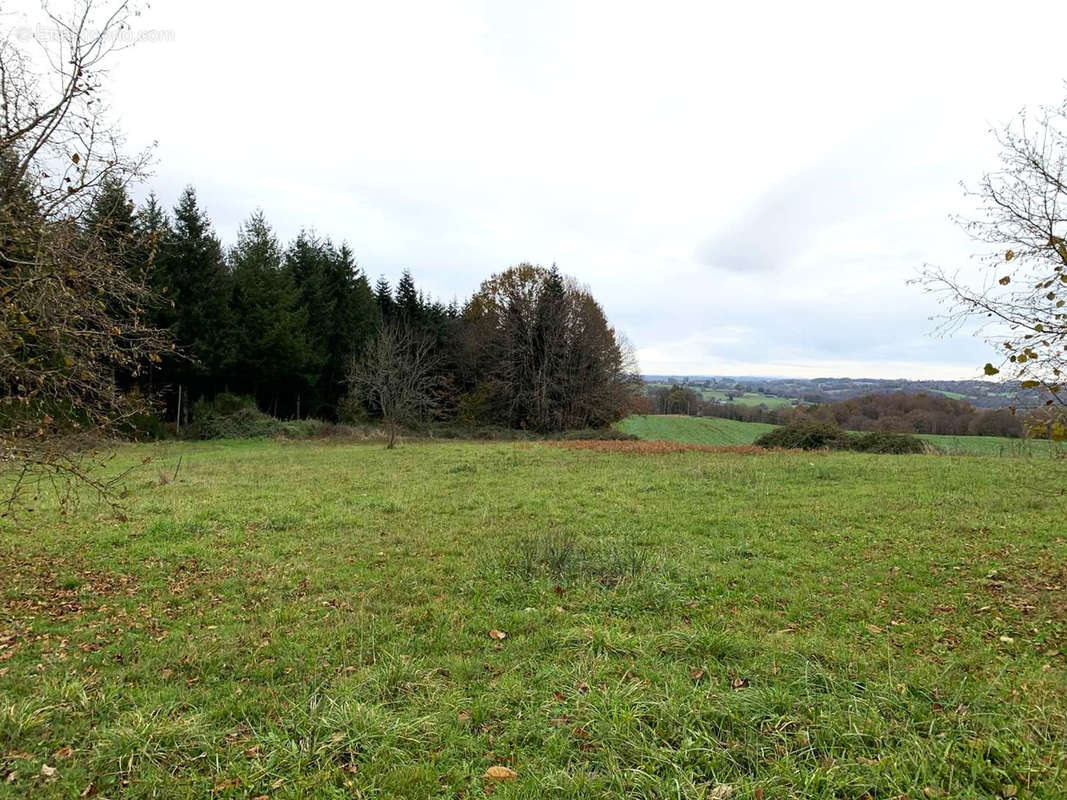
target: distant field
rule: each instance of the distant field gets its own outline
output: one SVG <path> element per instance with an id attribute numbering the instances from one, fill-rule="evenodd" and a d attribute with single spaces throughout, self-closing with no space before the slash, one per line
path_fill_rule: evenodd
<path id="1" fill-rule="evenodd" d="M 419 443 L 388 451 L 379 445 L 260 441 L 129 447 L 117 456 L 116 468 L 162 457 L 131 475 L 124 515 L 90 502 L 62 517 L 45 497 L 22 530 L 0 520 L 0 800 L 327 798 L 549 800 L 842 800 L 846 798 L 1062 798 L 1067 784 L 1067 631 L 1064 498 L 1048 490 L 1067 485 L 1067 461 L 987 458 L 877 457 L 848 453 L 644 453 L 627 442 L 601 442 L 597 451 L 543 443 Z M 720 441 L 740 441 L 736 422 L 697 419 L 689 431 L 716 431 Z M 493 785 L 482 777 L 490 767 L 513 769 L 513 780 Z"/>
<path id="2" fill-rule="evenodd" d="M 774 427 L 768 424 L 740 422 L 728 419 L 674 415 L 630 416 L 616 425 L 619 430 L 635 435 L 644 440 L 660 440 L 709 445 L 728 445 L 749 444 L 758 436 Z"/>
<path id="3" fill-rule="evenodd" d="M 617 424 L 618 429 L 646 440 L 659 440 L 716 445 L 748 444 L 775 426 L 761 423 L 748 423 L 718 418 L 692 417 L 681 415 L 649 415 L 631 417 Z M 1000 437 L 955 436 L 920 434 L 919 438 L 929 441 L 945 453 L 956 455 L 1027 456 L 1043 456 L 1064 450 L 1062 445 L 1051 445 L 1047 442 L 1024 440 Z"/>
<path id="4" fill-rule="evenodd" d="M 749 392 L 742 394 L 734 394 L 730 401 L 730 393 L 717 390 L 704 390 L 705 399 L 714 399 L 724 403 L 733 403 L 738 405 L 755 406 L 764 405 L 769 408 L 775 408 L 792 405 L 792 401 L 788 398 L 775 396 L 770 396 Z"/>
<path id="5" fill-rule="evenodd" d="M 967 395 L 961 394 L 961 393 L 944 390 L 939 390 L 935 389 L 930 391 L 941 395 L 948 398 L 956 400 L 963 400 L 967 399 Z"/>
<path id="6" fill-rule="evenodd" d="M 697 384 L 690 384 L 683 387 L 697 393 L 705 400 L 712 400 L 723 403 L 733 403 L 738 405 L 755 406 L 764 405 L 769 408 L 775 408 L 792 405 L 792 398 L 770 395 L 765 395 L 753 392 L 728 392 L 724 390 L 706 388 Z M 648 388 L 670 388 L 671 384 L 659 382 L 647 382 Z M 732 394 L 733 400 L 729 399 Z"/>
<path id="7" fill-rule="evenodd" d="M 975 436 L 960 436 L 925 434 L 918 434 L 919 437 L 932 443 L 945 453 L 952 454 L 1018 456 L 1045 456 L 1063 451 L 1063 445 L 1046 441 L 999 437 Z"/>

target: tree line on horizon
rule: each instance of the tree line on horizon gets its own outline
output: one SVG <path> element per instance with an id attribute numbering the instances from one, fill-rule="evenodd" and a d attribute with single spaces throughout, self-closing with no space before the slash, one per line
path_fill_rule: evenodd
<path id="1" fill-rule="evenodd" d="M 833 402 L 812 403 L 772 408 L 767 406 L 705 400 L 698 392 L 683 386 L 675 385 L 670 387 L 651 387 L 646 398 L 646 409 L 662 413 L 677 413 L 780 425 L 802 422 L 829 423 L 850 431 L 871 432 L 995 436 L 1017 438 L 1026 434 L 1028 418 L 1009 409 L 979 409 L 965 401 L 927 393 L 875 393 Z"/>
<path id="2" fill-rule="evenodd" d="M 523 264 L 488 278 L 466 303 L 443 303 L 419 289 L 406 269 L 394 287 L 382 276 L 372 284 L 350 247 L 305 228 L 284 246 L 258 209 L 240 227 L 232 247 L 223 245 L 192 187 L 186 188 L 169 214 L 153 193 L 137 208 L 120 181 L 103 181 L 86 216 L 85 229 L 113 259 L 151 290 L 156 300 L 147 311 L 148 321 L 171 335 L 175 349 L 123 387 L 159 399 L 158 412 L 165 421 L 184 422 L 196 403 L 226 393 L 249 397 L 261 411 L 279 418 L 319 418 L 338 422 L 372 418 L 385 413 L 377 394 L 352 377 L 363 356 L 382 335 L 426 350 L 428 397 L 416 417 L 478 425 L 493 425 L 546 431 L 605 426 L 627 414 L 640 384 L 631 352 L 587 290 L 555 269 Z M 394 353 L 393 371 L 403 368 L 402 354 Z"/>

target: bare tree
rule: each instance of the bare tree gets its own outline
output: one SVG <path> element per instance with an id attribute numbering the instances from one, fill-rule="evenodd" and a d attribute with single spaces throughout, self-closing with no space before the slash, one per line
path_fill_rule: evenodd
<path id="1" fill-rule="evenodd" d="M 86 449 L 86 436 L 112 433 L 125 420 L 146 408 L 134 396 L 120 392 L 115 375 L 134 376 L 169 346 L 165 334 L 149 325 L 144 316 L 152 297 L 141 281 L 81 221 L 97 190 L 107 181 L 125 185 L 143 176 L 148 154 L 128 158 L 99 98 L 104 62 L 117 48 L 132 11 L 126 2 L 103 4 L 80 0 L 68 15 L 46 12 L 53 28 L 38 35 L 39 57 L 21 48 L 11 31 L 0 31 L 0 313 L 0 469 L 17 474 L 5 501 L 9 513 L 23 489 L 39 480 L 86 482 L 107 495 L 113 482 L 93 476 Z"/>
<path id="2" fill-rule="evenodd" d="M 999 350 L 999 359 L 985 365 L 985 373 L 1020 381 L 1024 388 L 1043 388 L 1048 392 L 1047 406 L 1056 407 L 1065 405 L 1064 378 L 1067 368 L 1067 111 L 1067 102 L 1057 107 L 1043 107 L 1034 116 L 1023 110 L 1015 122 L 994 133 L 1002 149 L 1000 169 L 985 175 L 977 189 L 969 193 L 977 199 L 982 213 L 975 219 L 960 221 L 974 239 L 989 246 L 981 256 L 983 267 L 977 280 L 969 280 L 938 267 L 928 267 L 922 277 L 927 289 L 940 295 L 947 306 L 945 328 L 956 329 L 972 320 L 980 322 L 979 331 Z M 1060 438 L 1067 434 L 1061 421 L 1052 432 Z"/>
<path id="3" fill-rule="evenodd" d="M 381 414 L 388 436 L 388 448 L 394 448 L 400 427 L 423 422 L 436 405 L 435 389 L 438 383 L 435 371 L 438 362 L 432 337 L 404 326 L 392 324 L 383 327 L 369 344 L 361 359 L 354 363 L 349 375 L 349 387 L 354 396 Z"/>

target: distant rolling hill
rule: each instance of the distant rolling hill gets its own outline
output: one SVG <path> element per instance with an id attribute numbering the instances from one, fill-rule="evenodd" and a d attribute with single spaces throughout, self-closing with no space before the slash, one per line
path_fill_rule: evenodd
<path id="1" fill-rule="evenodd" d="M 918 393 L 937 394 L 957 400 L 963 400 L 978 408 L 1002 408 L 1013 405 L 1023 408 L 1040 407 L 1048 397 L 1039 389 L 1022 389 L 1020 385 L 986 380 L 946 381 L 932 380 L 828 378 L 806 379 L 772 377 L 696 375 L 692 376 L 645 375 L 644 380 L 651 387 L 662 385 L 682 385 L 699 392 L 707 399 L 733 395 L 736 402 L 755 406 L 762 397 L 768 407 L 795 402 L 832 402 L 872 394 L 901 393 L 913 394 Z"/>

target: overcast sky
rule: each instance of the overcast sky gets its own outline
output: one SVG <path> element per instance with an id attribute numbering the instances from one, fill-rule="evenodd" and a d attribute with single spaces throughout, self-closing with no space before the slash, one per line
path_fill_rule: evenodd
<path id="1" fill-rule="evenodd" d="M 168 205 L 191 182 L 227 243 L 249 211 L 260 206 L 284 239 L 306 226 L 351 244 L 371 279 L 410 268 L 418 284 L 446 300 L 469 295 L 488 274 L 523 261 L 552 264 L 589 285 L 616 326 L 634 342 L 644 373 L 975 378 L 991 350 L 965 334 L 947 340 L 931 337 L 937 305 L 908 282 L 925 261 L 968 269 L 974 248 L 949 219 L 967 208 L 960 184 L 997 165 L 990 127 L 1008 121 L 1020 107 L 1062 100 L 1067 61 L 1060 39 L 1042 32 L 1067 30 L 1067 3 L 871 3 L 565 2 L 266 2 L 155 0 L 135 27 L 164 33 L 117 57 L 110 98 L 133 145 L 159 141 L 153 188 Z"/>

